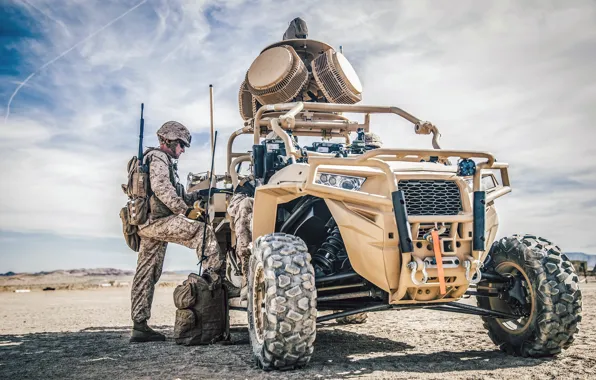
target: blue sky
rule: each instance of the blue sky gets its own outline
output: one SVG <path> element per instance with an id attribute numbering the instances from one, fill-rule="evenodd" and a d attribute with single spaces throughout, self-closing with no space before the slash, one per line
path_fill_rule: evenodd
<path id="1" fill-rule="evenodd" d="M 510 165 L 514 192 L 498 201 L 501 236 L 524 231 L 551 238 L 566 250 L 596 253 L 591 226 L 596 225 L 595 122 L 596 116 L 596 76 L 593 68 L 596 56 L 596 4 L 592 1 L 459 1 L 445 2 L 407 1 L 329 1 L 216 1 L 4 0 L 0 18 L 0 272 L 104 266 L 133 269 L 137 258 L 125 245 L 120 234 L 119 209 L 126 200 L 120 189 L 128 158 L 136 152 L 139 104 L 146 103 L 146 145 L 155 145 L 155 131 L 164 121 L 175 119 L 189 126 L 196 141 L 179 162 L 181 176 L 208 169 L 209 83 L 215 86 L 216 126 L 221 136 L 217 162 L 223 168 L 225 140 L 242 125 L 237 109 L 237 91 L 245 72 L 263 47 L 280 39 L 289 21 L 298 15 L 308 21 L 310 37 L 343 48 L 364 83 L 364 104 L 397 105 L 440 127 L 445 148 L 487 150 Z M 409 124 L 378 116 L 372 122 L 387 146 L 429 147 L 429 139 L 412 134 Z M 170 246 L 165 269 L 191 269 L 196 262 L 192 250 Z"/>

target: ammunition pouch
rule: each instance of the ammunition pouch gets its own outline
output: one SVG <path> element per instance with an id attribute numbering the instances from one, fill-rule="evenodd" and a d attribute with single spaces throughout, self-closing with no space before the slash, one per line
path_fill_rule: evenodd
<path id="1" fill-rule="evenodd" d="M 149 190 L 149 177 L 148 173 L 144 172 L 134 172 L 130 177 L 130 181 L 132 182 L 129 186 L 130 192 L 129 197 L 134 198 L 147 197 Z"/>
<path id="2" fill-rule="evenodd" d="M 138 252 L 140 248 L 140 237 L 138 234 L 138 229 L 137 225 L 131 225 L 129 215 L 128 206 L 126 206 L 121 209 L 120 213 L 120 217 L 122 222 L 122 226 L 124 238 L 129 248 L 136 252 Z"/>
<path id="3" fill-rule="evenodd" d="M 128 211 L 129 221 L 131 225 L 136 226 L 142 225 L 147 222 L 149 212 L 148 210 L 149 206 L 149 202 L 147 198 L 143 197 L 144 198 L 138 198 L 130 199 L 127 203 L 126 207 Z"/>

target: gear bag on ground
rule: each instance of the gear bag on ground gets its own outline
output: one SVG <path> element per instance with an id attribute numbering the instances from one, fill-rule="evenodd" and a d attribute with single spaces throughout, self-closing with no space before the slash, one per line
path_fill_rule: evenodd
<path id="1" fill-rule="evenodd" d="M 174 330 L 174 337 L 177 344 L 190 346 L 194 345 L 211 344 L 221 341 L 226 341 L 230 339 L 229 326 L 229 313 L 227 291 L 220 281 L 214 283 L 208 275 L 200 276 L 192 272 L 182 285 L 177 286 L 174 292 L 174 303 L 177 308 Z"/>

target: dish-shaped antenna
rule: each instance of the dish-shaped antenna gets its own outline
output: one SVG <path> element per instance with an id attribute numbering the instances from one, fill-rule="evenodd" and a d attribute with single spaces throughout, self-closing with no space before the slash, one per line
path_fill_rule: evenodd
<path id="1" fill-rule="evenodd" d="M 362 100 L 362 85 L 355 71 L 352 66 L 342 53 L 331 49 L 324 52 L 314 59 L 311 64 L 314 80 L 330 103 L 353 104 Z"/>
<path id="2" fill-rule="evenodd" d="M 294 99 L 301 91 L 308 82 L 308 70 L 293 48 L 287 45 L 274 47 L 264 51 L 257 57 L 248 70 L 245 81 L 249 91 L 261 105 L 287 102 Z"/>
<path id="3" fill-rule="evenodd" d="M 243 120 L 248 120 L 254 116 L 253 105 L 253 96 L 248 89 L 245 81 L 243 81 L 240 87 L 238 97 L 239 112 Z"/>

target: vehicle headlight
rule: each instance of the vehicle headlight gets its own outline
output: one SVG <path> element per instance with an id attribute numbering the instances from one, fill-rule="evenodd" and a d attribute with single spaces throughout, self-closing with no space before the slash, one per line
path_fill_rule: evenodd
<path id="1" fill-rule="evenodd" d="M 349 176 L 332 174 L 328 173 L 317 173 L 315 180 L 315 183 L 323 185 L 342 189 L 358 191 L 364 183 L 366 178 L 362 177 Z"/>

